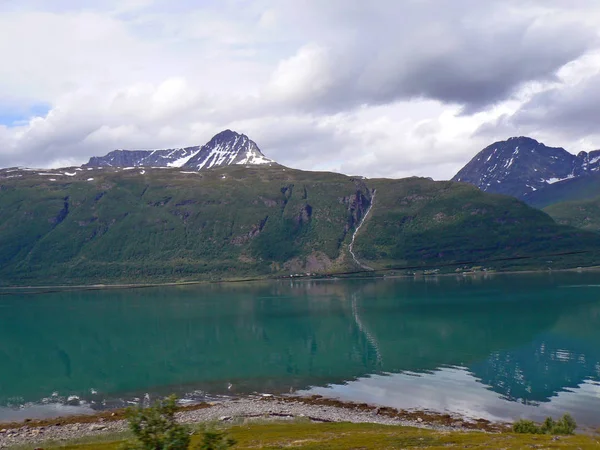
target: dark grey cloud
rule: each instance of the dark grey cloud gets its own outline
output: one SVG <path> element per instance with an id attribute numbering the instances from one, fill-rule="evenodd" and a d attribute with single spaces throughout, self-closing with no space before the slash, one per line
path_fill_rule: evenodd
<path id="1" fill-rule="evenodd" d="M 535 95 L 527 102 L 508 120 L 517 127 L 538 128 L 545 128 L 560 131 L 573 137 L 582 138 L 589 135 L 600 135 L 600 73 L 572 86 L 560 86 Z"/>
<path id="2" fill-rule="evenodd" d="M 502 115 L 494 120 L 482 124 L 474 134 L 475 138 L 493 140 L 503 139 L 509 136 L 522 135 L 531 136 L 552 146 L 561 146 L 575 153 L 581 150 L 589 150 L 600 148 L 600 128 L 598 124 L 600 120 L 600 73 L 586 77 L 575 83 L 562 83 L 533 95 L 512 113 Z"/>
<path id="3" fill-rule="evenodd" d="M 416 1 L 408 2 L 387 1 L 369 2 L 332 0 L 328 2 L 305 1 L 301 12 L 294 19 L 323 51 L 314 53 L 313 58 L 298 59 L 298 65 L 313 64 L 315 69 L 303 79 L 304 96 L 299 91 L 302 87 L 297 85 L 293 98 L 301 107 L 317 109 L 342 109 L 361 104 L 384 104 L 401 99 L 427 98 L 464 106 L 467 113 L 477 111 L 511 96 L 515 90 L 527 82 L 553 80 L 557 70 L 598 44 L 595 30 L 581 21 L 565 18 L 556 12 L 543 15 L 532 7 L 542 7 L 544 2 L 528 2 L 522 11 L 516 10 L 517 2 L 497 1 L 475 2 L 471 0 Z"/>

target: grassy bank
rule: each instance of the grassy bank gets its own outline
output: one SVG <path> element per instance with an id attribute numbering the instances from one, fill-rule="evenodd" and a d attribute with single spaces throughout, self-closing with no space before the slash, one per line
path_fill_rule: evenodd
<path id="1" fill-rule="evenodd" d="M 451 448 L 494 448 L 511 449 L 534 448 L 566 448 L 595 449 L 600 448 L 600 444 L 597 438 L 589 436 L 565 436 L 555 437 L 547 435 L 529 435 L 506 433 L 460 432 L 437 431 L 408 427 L 369 424 L 331 423 L 313 423 L 306 421 L 290 422 L 252 423 L 235 425 L 228 428 L 229 435 L 237 441 L 236 449 L 280 449 L 284 448 L 305 449 L 389 449 L 412 448 L 442 449 Z M 73 444 L 55 444 L 54 448 L 59 448 L 83 450 L 107 450 L 118 449 L 124 440 L 107 441 L 105 436 L 102 441 Z M 199 444 L 200 435 L 195 435 L 191 445 Z M 53 448 L 52 444 L 43 448 Z"/>

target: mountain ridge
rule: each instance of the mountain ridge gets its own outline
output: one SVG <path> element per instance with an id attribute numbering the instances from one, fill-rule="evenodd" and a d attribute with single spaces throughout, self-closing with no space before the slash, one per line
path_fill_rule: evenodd
<path id="1" fill-rule="evenodd" d="M 201 146 L 194 146 L 181 148 L 146 150 L 132 150 L 120 149 L 114 150 L 103 156 L 93 156 L 83 167 L 165 167 L 186 168 L 192 170 L 199 170 L 234 164 L 246 164 L 250 165 L 271 164 L 276 163 L 264 155 L 256 143 L 247 136 L 227 129 L 212 137 L 207 143 Z"/>
<path id="2" fill-rule="evenodd" d="M 476 154 L 452 179 L 453 181 L 464 182 L 475 185 L 483 191 L 508 195 L 524 200 L 527 195 L 557 183 L 600 171 L 600 150 L 588 152 L 583 151 L 575 155 L 560 147 L 550 147 L 530 137 L 520 136 L 493 143 Z"/>
<path id="3" fill-rule="evenodd" d="M 0 170 L 0 267 L 0 285 L 21 285 L 145 283 L 291 276 L 300 273 L 332 274 L 361 271 L 348 250 L 353 234 L 356 238 L 352 249 L 360 263 L 376 270 L 401 271 L 440 267 L 444 271 L 465 270 L 465 264 L 495 269 L 548 268 L 548 256 L 552 254 L 552 269 L 592 265 L 600 251 L 600 235 L 558 225 L 546 214 L 510 197 L 486 193 L 468 184 L 413 177 L 399 180 L 367 179 L 326 172 L 307 172 L 274 165 L 231 165 L 193 172 L 174 168 L 134 168 L 130 170 L 91 167 L 48 172 L 20 169 Z M 354 233 L 361 222 L 360 232 Z"/>

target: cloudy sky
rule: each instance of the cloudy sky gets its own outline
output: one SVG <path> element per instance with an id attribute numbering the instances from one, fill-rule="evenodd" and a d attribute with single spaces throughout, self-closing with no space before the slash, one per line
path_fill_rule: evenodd
<path id="1" fill-rule="evenodd" d="M 600 147 L 600 3 L 596 0 L 27 0 L 0 0 L 0 166 L 54 167 L 81 164 L 93 155 L 102 155 L 115 148 L 164 148 L 203 144 L 226 127 L 251 136 L 267 156 L 291 167 L 385 177 L 420 175 L 447 180 L 481 148 L 514 135 L 528 135 L 553 146 L 563 146 L 573 153 Z"/>

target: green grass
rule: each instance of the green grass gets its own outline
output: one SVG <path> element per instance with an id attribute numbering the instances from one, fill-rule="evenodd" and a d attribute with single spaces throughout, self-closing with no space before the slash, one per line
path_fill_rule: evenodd
<path id="1" fill-rule="evenodd" d="M 464 261 L 485 261 L 491 258 L 540 255 L 537 259 L 499 263 L 493 268 L 546 268 L 546 253 L 583 250 L 591 253 L 555 259 L 553 267 L 573 267 L 593 264 L 600 249 L 600 236 L 557 225 L 545 214 L 509 197 L 487 194 L 465 184 L 414 178 L 399 180 L 363 180 L 332 173 L 299 171 L 277 167 L 252 167 L 234 166 L 186 175 L 177 169 L 155 169 L 120 171 L 104 170 L 84 171 L 73 177 L 56 175 L 56 181 L 24 170 L 19 178 L 0 178 L 0 283 L 4 285 L 28 285 L 171 282 L 283 276 L 295 273 L 333 273 L 356 270 L 347 250 L 352 234 L 369 206 L 372 189 L 378 190 L 374 208 L 356 240 L 355 249 L 366 264 L 379 268 L 413 265 L 424 266 L 450 265 Z"/>
<path id="2" fill-rule="evenodd" d="M 597 232 L 600 231 L 600 196 L 590 200 L 572 201 L 559 203 L 549 206 L 544 209 L 557 223 L 564 225 L 580 228 L 585 230 Z"/>
<path id="3" fill-rule="evenodd" d="M 318 424 L 306 422 L 289 423 L 275 422 L 273 423 L 258 423 L 232 426 L 228 429 L 229 433 L 238 443 L 234 449 L 281 449 L 288 448 L 312 450 L 358 449 L 403 449 L 410 448 L 443 449 L 451 448 L 508 449 L 539 448 L 554 449 L 565 448 L 598 449 L 600 445 L 595 437 L 587 436 L 562 436 L 557 440 L 547 435 L 530 435 L 507 433 L 458 432 L 443 432 L 406 427 L 369 424 L 336 423 Z M 123 441 L 95 441 L 86 443 L 73 444 L 69 443 L 62 444 L 59 448 L 77 450 L 116 450 Z M 192 445 L 197 444 L 201 439 L 200 435 L 194 435 Z M 43 448 L 54 448 L 48 445 Z"/>

